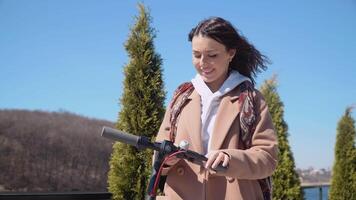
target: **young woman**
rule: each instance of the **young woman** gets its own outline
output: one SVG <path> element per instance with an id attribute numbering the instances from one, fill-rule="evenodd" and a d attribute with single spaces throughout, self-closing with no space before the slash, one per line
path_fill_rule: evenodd
<path id="1" fill-rule="evenodd" d="M 190 82 L 183 85 L 176 92 L 175 99 L 168 108 L 156 139 L 157 141 L 172 140 L 177 144 L 184 140 L 189 143 L 189 149 L 205 155 L 208 159 L 204 167 L 184 160 L 174 159 L 163 169 L 163 174 L 167 176 L 164 191 L 166 199 L 178 199 L 191 200 L 210 199 L 214 200 L 229 199 L 245 199 L 250 200 L 270 198 L 271 192 L 267 177 L 271 176 L 277 165 L 277 140 L 268 108 L 260 92 L 254 89 L 254 78 L 259 71 L 266 69 L 266 58 L 243 37 L 238 32 L 229 22 L 221 18 L 215 17 L 201 21 L 189 34 L 189 40 L 192 44 L 192 58 L 197 74 Z M 220 164 L 228 168 L 224 171 L 217 171 L 213 170 Z M 181 101 L 186 94 L 184 105 L 176 107 L 176 103 Z M 171 113 L 177 111 L 174 109 L 179 109 L 179 114 L 173 119 Z"/>

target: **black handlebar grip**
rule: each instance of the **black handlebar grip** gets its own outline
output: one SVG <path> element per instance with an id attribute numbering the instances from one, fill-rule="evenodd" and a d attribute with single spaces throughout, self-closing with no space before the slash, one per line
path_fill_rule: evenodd
<path id="1" fill-rule="evenodd" d="M 223 172 L 227 170 L 228 168 L 228 166 L 224 167 L 221 162 L 216 168 L 211 168 L 214 170 L 218 172 Z"/>
<path id="2" fill-rule="evenodd" d="M 110 139 L 119 141 L 133 146 L 138 147 L 138 142 L 140 137 L 120 131 L 119 130 L 108 127 L 103 127 L 101 135 L 102 136 Z"/>

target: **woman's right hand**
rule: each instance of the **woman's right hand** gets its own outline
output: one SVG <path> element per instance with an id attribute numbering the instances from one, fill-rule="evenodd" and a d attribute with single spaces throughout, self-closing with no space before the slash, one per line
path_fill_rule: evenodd
<path id="1" fill-rule="evenodd" d="M 215 150 L 216 151 L 212 151 L 207 154 L 208 160 L 206 162 L 205 167 L 206 169 L 210 169 L 210 168 L 214 169 L 220 164 L 222 164 L 223 167 L 227 167 L 229 163 L 230 159 L 229 155 L 223 151 Z"/>

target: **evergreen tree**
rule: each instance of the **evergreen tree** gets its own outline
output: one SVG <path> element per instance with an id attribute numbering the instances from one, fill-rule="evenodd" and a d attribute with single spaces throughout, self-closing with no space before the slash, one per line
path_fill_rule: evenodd
<path id="1" fill-rule="evenodd" d="M 124 71 L 125 76 L 123 96 L 121 98 L 121 107 L 117 124 L 118 129 L 140 136 L 154 137 L 158 130 L 164 114 L 164 104 L 165 94 L 163 90 L 163 82 L 161 65 L 162 61 L 159 55 L 155 51 L 153 41 L 155 37 L 154 29 L 150 27 L 151 19 L 149 13 L 143 5 L 139 3 L 139 16 L 135 18 L 135 23 L 131 30 L 130 36 L 125 45 L 129 58 L 129 63 L 125 66 Z M 115 143 L 110 163 L 110 168 L 108 180 L 109 186 L 109 191 L 113 193 L 113 199 L 144 199 L 151 169 L 151 165 L 152 151 L 139 151 L 133 147 L 120 143 Z"/>
<path id="2" fill-rule="evenodd" d="M 288 140 L 288 128 L 287 124 L 284 120 L 284 106 L 277 92 L 277 84 L 276 79 L 274 76 L 272 79 L 265 81 L 261 88 L 261 92 L 264 96 L 270 111 L 275 128 L 278 138 L 279 155 L 278 158 L 278 165 L 276 170 L 272 176 L 273 182 L 273 200 L 284 200 L 286 199 L 291 200 L 299 200 L 304 198 L 304 195 L 300 185 L 299 177 L 295 169 L 295 165 L 293 155 L 290 148 Z"/>
<path id="3" fill-rule="evenodd" d="M 351 115 L 351 107 L 346 109 L 344 116 L 340 120 L 338 124 L 337 131 L 335 150 L 335 159 L 332 174 L 331 186 L 329 192 L 329 198 L 332 200 L 356 200 L 356 158 L 355 141 L 356 133 L 354 124 L 355 122 Z"/>

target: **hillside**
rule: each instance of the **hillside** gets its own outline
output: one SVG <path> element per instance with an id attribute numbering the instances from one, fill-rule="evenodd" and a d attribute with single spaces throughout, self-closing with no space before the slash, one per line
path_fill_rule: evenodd
<path id="1" fill-rule="evenodd" d="M 310 167 L 306 169 L 297 169 L 298 174 L 300 179 L 303 184 L 308 184 L 312 183 L 315 184 L 326 183 L 330 183 L 331 175 L 331 170 L 329 169 L 315 169 L 312 167 Z"/>
<path id="2" fill-rule="evenodd" d="M 61 191 L 106 191 L 107 183 L 108 162 L 112 149 L 112 141 L 106 139 L 101 137 L 100 133 L 102 126 L 115 126 L 112 122 L 88 118 L 65 112 L 50 112 L 18 110 L 0 110 L 0 191 L 24 191 L 39 192 L 44 191 L 48 192 Z"/>

